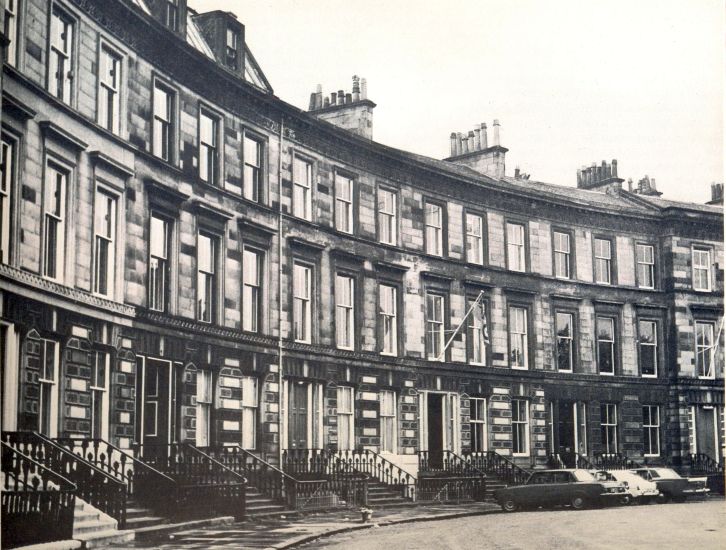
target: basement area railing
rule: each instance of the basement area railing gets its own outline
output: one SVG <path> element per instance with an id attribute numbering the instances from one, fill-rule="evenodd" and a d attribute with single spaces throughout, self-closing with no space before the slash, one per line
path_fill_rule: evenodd
<path id="1" fill-rule="evenodd" d="M 376 452 L 369 450 L 347 450 L 331 452 L 335 469 L 345 472 L 355 472 L 365 474 L 378 481 L 399 491 L 403 498 L 412 498 L 416 482 L 416 478 Z"/>
<path id="2" fill-rule="evenodd" d="M 497 477 L 508 485 L 520 485 L 525 483 L 531 473 L 515 463 L 507 457 L 492 450 L 465 453 L 463 458 L 467 460 L 478 470 L 490 476 Z"/>
<path id="3" fill-rule="evenodd" d="M 24 455 L 29 457 L 75 484 L 77 488 L 77 496 L 117 520 L 121 527 L 125 525 L 126 513 L 126 501 L 127 495 L 124 483 L 52 440 L 36 432 L 2 432 L 2 441 Z"/>
<path id="4" fill-rule="evenodd" d="M 234 471 L 199 449 L 189 443 L 176 443 L 174 444 L 145 444 L 135 446 L 136 455 L 144 462 L 173 480 L 178 486 L 177 504 L 178 508 L 177 515 L 191 516 L 212 515 L 217 514 L 232 515 L 240 520 L 245 515 L 245 492 L 246 480 L 244 476 Z"/>
<path id="5" fill-rule="evenodd" d="M 3 473 L 1 531 L 3 547 L 8 548 L 72 539 L 73 533 L 76 485 L 64 477 L 54 472 L 37 461 L 23 454 L 3 440 L 0 444 L 1 450 L 0 461 Z"/>

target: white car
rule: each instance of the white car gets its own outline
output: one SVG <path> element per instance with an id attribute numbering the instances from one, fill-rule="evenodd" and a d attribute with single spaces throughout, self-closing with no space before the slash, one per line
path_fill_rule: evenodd
<path id="1" fill-rule="evenodd" d="M 633 502 L 640 503 L 648 503 L 655 500 L 659 497 L 660 493 L 655 482 L 647 480 L 637 474 L 627 470 L 611 470 L 607 472 L 614 477 L 619 482 L 623 483 Z"/>

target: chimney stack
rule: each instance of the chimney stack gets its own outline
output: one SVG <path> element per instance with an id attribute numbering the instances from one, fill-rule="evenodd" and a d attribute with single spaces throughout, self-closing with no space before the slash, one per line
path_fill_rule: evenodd
<path id="1" fill-rule="evenodd" d="M 594 162 L 589 167 L 583 166 L 577 171 L 577 187 L 581 189 L 588 189 L 600 191 L 606 191 L 614 189 L 621 189 L 623 180 L 617 176 L 617 160 L 613 159 L 609 165 L 605 160 L 601 161 L 600 165 Z"/>
<path id="2" fill-rule="evenodd" d="M 367 98 L 367 80 L 354 75 L 352 79 L 352 91 L 338 90 L 323 98 L 322 88 L 319 84 L 316 92 L 310 95 L 309 112 L 315 116 L 367 139 L 372 139 L 372 113 L 376 104 Z"/>
<path id="3" fill-rule="evenodd" d="M 724 184 L 715 182 L 711 184 L 711 200 L 706 203 L 712 205 L 723 205 L 724 197 Z"/>
<path id="4" fill-rule="evenodd" d="M 663 193 L 657 191 L 655 178 L 651 178 L 646 174 L 645 177 L 639 180 L 636 187 L 632 193 L 647 196 L 659 196 Z"/>
<path id="5" fill-rule="evenodd" d="M 503 178 L 505 173 L 505 155 L 508 150 L 500 145 L 500 126 L 498 120 L 493 121 L 493 146 L 488 146 L 487 127 L 485 123 L 476 124 L 473 129 L 465 133 L 452 132 L 450 136 L 450 157 L 446 160 L 469 167 L 484 174 L 497 179 Z"/>

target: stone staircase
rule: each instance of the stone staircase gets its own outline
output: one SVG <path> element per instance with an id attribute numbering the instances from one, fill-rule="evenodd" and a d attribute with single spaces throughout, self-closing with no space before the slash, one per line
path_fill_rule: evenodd
<path id="1" fill-rule="evenodd" d="M 249 484 L 246 488 L 246 518 L 292 513 L 284 505 L 280 504 L 271 498 L 266 496 Z"/>
<path id="2" fill-rule="evenodd" d="M 126 520 L 126 528 L 130 530 L 134 530 L 142 528 L 161 525 L 169 523 L 169 519 L 167 518 L 155 515 L 152 510 L 141 505 L 133 498 L 129 498 L 127 501 Z"/>
<path id="3" fill-rule="evenodd" d="M 395 487 L 387 485 L 372 478 L 368 480 L 368 507 L 380 507 L 403 506 L 413 504 L 412 500 L 405 498 L 401 495 L 401 490 Z"/>
<path id="4" fill-rule="evenodd" d="M 79 498 L 76 498 L 74 516 L 73 539 L 81 541 L 85 548 L 95 548 L 113 544 L 119 544 L 133 540 L 134 536 L 133 531 L 125 530 L 118 530 L 118 522 L 106 514 Z"/>

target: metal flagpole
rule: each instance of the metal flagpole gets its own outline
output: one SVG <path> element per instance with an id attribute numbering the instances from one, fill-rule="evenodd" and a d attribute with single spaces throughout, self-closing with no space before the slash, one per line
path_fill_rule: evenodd
<path id="1" fill-rule="evenodd" d="M 478 305 L 480 300 L 484 294 L 484 292 L 482 289 L 474 302 L 470 307 L 455 330 L 446 343 L 441 353 L 437 358 L 437 361 L 441 361 L 444 356 L 446 351 L 472 311 Z"/>

